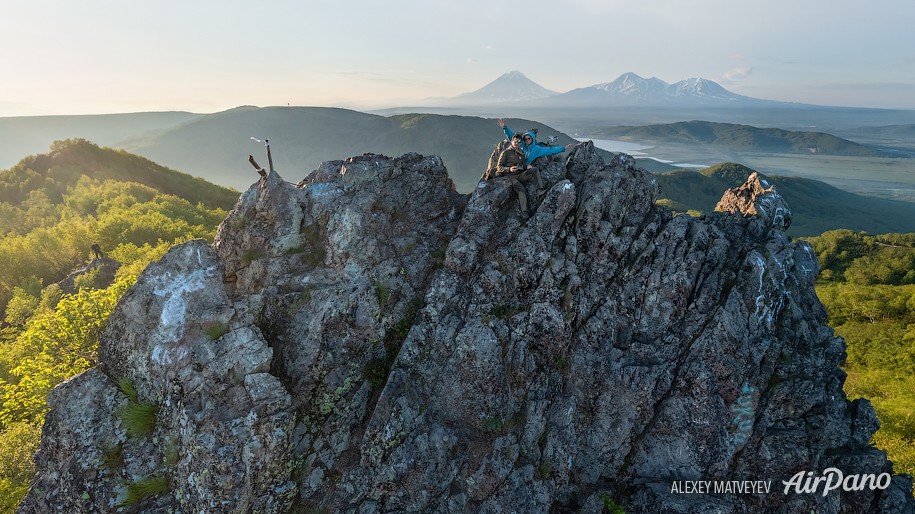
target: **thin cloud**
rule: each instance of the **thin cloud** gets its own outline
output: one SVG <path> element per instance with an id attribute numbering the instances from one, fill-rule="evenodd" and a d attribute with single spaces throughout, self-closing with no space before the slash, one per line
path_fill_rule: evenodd
<path id="1" fill-rule="evenodd" d="M 752 74 L 753 68 L 746 66 L 740 66 L 727 71 L 722 74 L 718 79 L 722 82 L 729 83 L 733 83 L 738 81 Z"/>

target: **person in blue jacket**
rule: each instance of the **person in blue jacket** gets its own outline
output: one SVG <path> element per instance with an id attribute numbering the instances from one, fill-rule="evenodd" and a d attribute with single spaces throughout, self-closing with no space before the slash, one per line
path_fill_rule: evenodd
<path id="1" fill-rule="evenodd" d="M 557 154 L 569 149 L 574 145 L 571 142 L 564 147 L 556 146 L 541 146 L 536 144 L 536 134 L 531 131 L 523 133 L 522 149 L 525 154 L 525 165 L 530 166 L 533 161 L 539 157 Z M 506 125 L 503 119 L 499 118 L 498 123 L 509 140 L 514 136 L 514 132 Z"/>

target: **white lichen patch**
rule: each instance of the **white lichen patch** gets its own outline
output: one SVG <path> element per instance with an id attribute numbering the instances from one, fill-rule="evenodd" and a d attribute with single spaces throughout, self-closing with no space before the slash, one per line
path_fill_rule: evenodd
<path id="1" fill-rule="evenodd" d="M 184 294 L 204 289 L 208 280 L 216 272 L 216 266 L 210 266 L 206 268 L 195 270 L 189 273 L 174 275 L 169 271 L 156 278 L 153 292 L 156 296 L 165 298 L 160 316 L 160 323 L 164 334 L 170 339 L 176 339 L 184 330 L 185 318 L 188 307 Z"/>

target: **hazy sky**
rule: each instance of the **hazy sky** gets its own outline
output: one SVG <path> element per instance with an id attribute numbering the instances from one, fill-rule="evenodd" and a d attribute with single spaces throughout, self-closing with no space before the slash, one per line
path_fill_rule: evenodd
<path id="1" fill-rule="evenodd" d="M 416 104 L 422 98 L 452 96 L 479 88 L 507 71 L 518 70 L 543 86 L 560 92 L 610 81 L 627 71 L 672 82 L 691 77 L 714 79 L 733 92 L 759 98 L 829 105 L 915 108 L 915 0 L 772 0 L 749 2 L 730 0 L 567 0 L 515 2 L 464 0 L 413 0 L 183 1 L 30 0 L 4 3 L 0 23 L 0 116 L 180 110 L 211 113 L 240 105 L 334 105 L 358 108 Z"/>

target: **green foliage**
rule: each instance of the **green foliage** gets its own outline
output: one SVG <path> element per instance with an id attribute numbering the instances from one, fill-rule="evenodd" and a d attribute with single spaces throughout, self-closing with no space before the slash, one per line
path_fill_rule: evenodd
<path id="1" fill-rule="evenodd" d="M 23 288 L 16 286 L 13 290 L 13 296 L 7 304 L 6 311 L 5 321 L 11 325 L 18 327 L 24 327 L 28 320 L 39 306 L 40 303 L 39 298 L 28 293 Z"/>
<path id="2" fill-rule="evenodd" d="M 187 174 L 168 169 L 142 157 L 125 152 L 101 147 L 82 139 L 69 139 L 52 143 L 49 153 L 27 157 L 10 169 L 0 173 L 0 201 L 15 205 L 25 202 L 32 195 L 37 193 L 55 203 L 59 202 L 67 190 L 85 176 L 100 181 L 135 182 L 164 193 L 182 196 L 194 204 L 201 203 L 209 208 L 229 209 L 237 199 L 238 193 L 229 189 L 212 184 Z"/>
<path id="3" fill-rule="evenodd" d="M 96 267 L 75 277 L 73 283 L 76 290 L 97 288 L 100 284 L 99 276 L 100 268 Z"/>
<path id="4" fill-rule="evenodd" d="M 102 182 L 84 177 L 61 193 L 61 203 L 47 208 L 40 220 L 27 220 L 6 232 L 0 239 L 0 307 L 4 307 L 12 297 L 16 287 L 27 289 L 26 283 L 33 279 L 48 284 L 59 281 L 88 258 L 90 242 L 96 241 L 114 258 L 123 264 L 136 261 L 123 261 L 114 249 L 121 248 L 123 253 L 131 254 L 125 247 L 154 248 L 162 244 L 195 238 L 211 239 L 215 234 L 215 227 L 227 214 L 221 208 L 210 209 L 182 198 L 164 194 L 141 185 L 120 183 L 111 180 Z M 85 277 L 82 285 L 91 287 L 90 277 Z"/>
<path id="5" fill-rule="evenodd" d="M 203 332 L 212 340 L 217 340 L 228 332 L 228 327 L 225 323 L 219 322 L 207 322 L 202 325 Z"/>
<path id="6" fill-rule="evenodd" d="M 493 305 L 489 312 L 489 315 L 498 318 L 505 320 L 509 319 L 522 310 L 509 305 L 503 304 Z"/>
<path id="7" fill-rule="evenodd" d="M 502 418 L 497 416 L 486 418 L 481 421 L 481 429 L 487 432 L 498 433 L 503 433 L 504 429 L 504 422 Z"/>
<path id="8" fill-rule="evenodd" d="M 110 470 L 119 470 L 123 468 L 125 464 L 124 461 L 123 446 L 122 442 L 102 451 L 103 457 L 103 467 Z"/>
<path id="9" fill-rule="evenodd" d="M 0 413 L 0 423 L 7 424 L 22 421 L 41 423 L 47 410 L 46 399 L 51 389 L 59 383 L 92 367 L 95 363 L 99 336 L 118 299 L 135 281 L 135 277 L 124 277 L 105 289 L 97 290 L 81 290 L 75 294 L 63 296 L 53 311 L 39 313 L 31 319 L 12 345 L 7 345 L 0 357 L 0 371 L 10 378 L 0 381 L 0 397 L 3 403 Z"/>
<path id="10" fill-rule="evenodd" d="M 127 492 L 127 497 L 121 506 L 129 506 L 134 505 L 149 497 L 167 492 L 170 488 L 170 483 L 168 477 L 157 475 L 151 475 L 128 485 Z"/>
<path id="11" fill-rule="evenodd" d="M 384 283 L 377 280 L 374 284 L 376 290 L 376 294 L 380 310 L 383 310 L 387 307 L 389 299 L 390 293 L 390 288 Z"/>
<path id="12" fill-rule="evenodd" d="M 844 367 L 848 374 L 844 389 L 850 398 L 864 397 L 871 401 L 881 422 L 881 426 L 871 442 L 885 450 L 895 465 L 895 472 L 915 473 L 915 418 L 911 414 L 915 399 L 915 284 L 910 280 L 915 268 L 915 234 L 891 234 L 875 236 L 838 229 L 809 240 L 820 260 L 822 269 L 817 285 L 817 292 L 829 315 L 829 322 L 847 342 L 847 358 Z"/>
<path id="13" fill-rule="evenodd" d="M 138 392 L 134 384 L 130 379 L 125 377 L 122 377 L 116 380 L 116 384 L 119 390 L 127 397 L 129 401 L 135 402 L 139 402 L 138 396 Z"/>
<path id="14" fill-rule="evenodd" d="M 129 437 L 138 438 L 142 438 L 149 434 L 154 430 L 158 413 L 158 406 L 147 402 L 129 401 L 120 408 L 118 412 L 121 422 L 125 429 Z"/>
<path id="15" fill-rule="evenodd" d="M 264 255 L 262 250 L 256 248 L 254 249 L 250 249 L 245 252 L 240 256 L 240 260 L 242 264 L 246 266 L 250 265 L 253 261 L 257 260 L 263 257 Z"/>
<path id="16" fill-rule="evenodd" d="M 118 411 L 119 416 L 128 436 L 138 438 L 143 437 L 152 432 L 155 427 L 158 411 L 158 406 L 148 402 L 141 401 L 135 385 L 129 378 L 122 377 L 116 380 L 116 384 L 118 388 L 128 399 L 127 403 L 120 407 Z"/>
<path id="17" fill-rule="evenodd" d="M 40 425 L 26 422 L 21 422 L 7 426 L 0 434 L 0 512 L 14 512 L 16 507 L 28 491 L 29 484 L 35 472 L 32 456 L 37 449 L 40 437 Z"/>
<path id="18" fill-rule="evenodd" d="M 617 505 L 609 495 L 605 493 L 600 495 L 600 498 L 606 510 L 609 514 L 625 514 L 625 511 L 618 505 Z"/>

